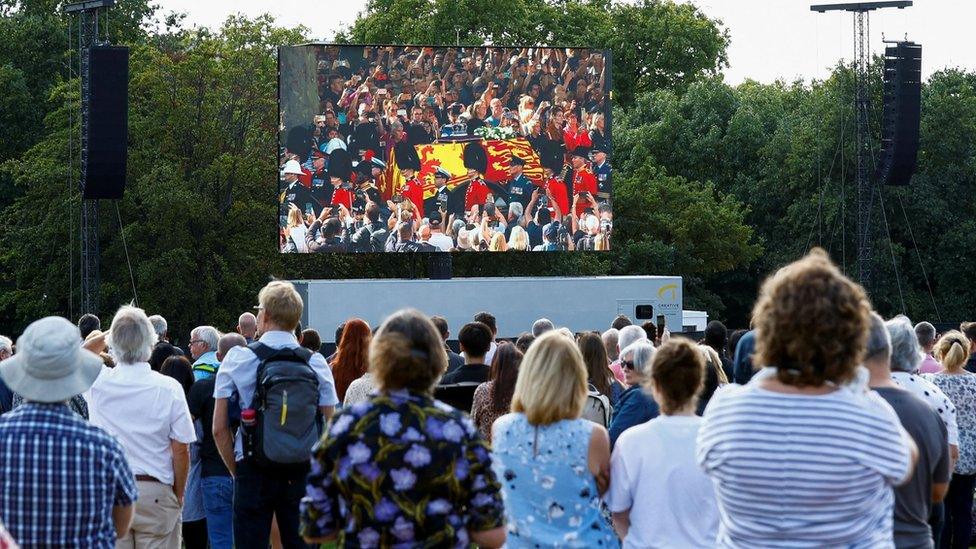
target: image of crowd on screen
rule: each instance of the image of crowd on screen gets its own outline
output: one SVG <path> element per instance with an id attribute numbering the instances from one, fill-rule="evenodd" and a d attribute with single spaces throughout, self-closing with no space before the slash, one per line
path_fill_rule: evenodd
<path id="1" fill-rule="evenodd" d="M 543 48 L 446 48 L 342 46 L 314 46 L 318 80 L 309 83 L 319 98 L 318 110 L 308 121 L 282 130 L 279 163 L 279 246 L 285 253 L 344 252 L 534 251 L 609 250 L 613 218 L 608 59 L 602 51 Z M 440 166 L 422 176 L 416 146 L 443 142 L 464 143 L 463 164 L 452 171 Z M 488 170 L 498 159 L 486 153 L 485 142 L 516 139 L 525 143 L 528 159 L 506 152 L 502 172 Z"/>

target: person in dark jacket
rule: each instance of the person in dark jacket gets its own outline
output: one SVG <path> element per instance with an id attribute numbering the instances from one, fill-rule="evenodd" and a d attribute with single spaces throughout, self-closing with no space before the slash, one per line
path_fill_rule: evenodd
<path id="1" fill-rule="evenodd" d="M 389 230 L 386 222 L 380 220 L 381 209 L 377 203 L 370 202 L 366 205 L 364 214 L 366 220 L 366 224 L 355 232 L 350 239 L 350 246 L 352 251 L 357 252 L 382 252 L 389 234 Z"/>
<path id="2" fill-rule="evenodd" d="M 749 382 L 755 372 L 751 357 L 755 349 L 755 331 L 751 330 L 741 337 L 735 351 L 735 355 L 733 360 L 734 382 L 741 385 Z"/>
<path id="3" fill-rule="evenodd" d="M 654 353 L 654 346 L 648 340 L 641 340 L 630 345 L 621 351 L 621 362 L 628 387 L 620 396 L 611 419 L 609 430 L 611 448 L 615 443 L 618 437 L 629 428 L 643 423 L 659 415 L 659 407 L 652 398 L 643 391 L 642 383 L 649 372 Z"/>

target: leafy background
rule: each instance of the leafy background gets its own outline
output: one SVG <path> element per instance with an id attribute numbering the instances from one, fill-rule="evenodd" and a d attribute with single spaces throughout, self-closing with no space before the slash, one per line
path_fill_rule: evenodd
<path id="1" fill-rule="evenodd" d="M 615 251 L 604 255 L 533 255 L 530 262 L 515 254 L 454 256 L 454 276 L 676 274 L 685 278 L 687 309 L 703 309 L 733 327 L 745 327 L 758 285 L 766 274 L 819 244 L 846 270 L 855 273 L 853 159 L 852 76 L 849 68 L 838 64 L 826 80 L 729 85 L 722 80 L 731 36 L 721 23 L 693 5 L 656 0 L 622 4 L 601 0 L 371 0 L 352 26 L 329 40 L 360 43 L 545 44 L 609 48 L 613 54 L 616 222 Z M 305 28 L 280 28 L 270 17 L 229 17 L 219 29 L 189 28 L 178 14 L 163 13 L 148 0 L 119 0 L 110 17 L 109 38 L 130 47 L 129 178 L 124 200 L 101 203 L 101 313 L 106 322 L 117 305 L 134 299 L 121 237 L 125 235 L 140 307 L 166 315 L 177 338 L 202 323 L 230 328 L 269 277 L 310 278 L 425 277 L 428 264 L 418 257 L 280 256 L 273 247 L 275 226 L 276 46 L 311 40 Z M 0 333 L 18 334 L 28 322 L 46 314 L 78 317 L 78 192 L 68 186 L 69 152 L 77 149 L 78 81 L 70 77 L 67 22 L 55 0 L 0 0 L 0 133 Z M 976 304 L 976 286 L 970 282 L 976 240 L 976 73 L 952 69 L 936 73 L 924 85 L 919 169 L 910 188 L 885 188 L 875 224 L 875 281 L 869 291 L 882 314 L 906 312 L 915 320 L 963 321 Z M 880 64 L 874 63 L 872 104 L 881 106 Z M 880 108 L 874 110 L 874 148 L 880 140 Z"/>

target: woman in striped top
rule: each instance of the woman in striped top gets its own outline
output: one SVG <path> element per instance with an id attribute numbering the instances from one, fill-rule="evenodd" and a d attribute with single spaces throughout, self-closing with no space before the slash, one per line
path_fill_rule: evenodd
<path id="1" fill-rule="evenodd" d="M 706 410 L 698 435 L 697 461 L 715 483 L 721 518 L 717 547 L 893 547 L 893 486 L 909 480 L 918 451 L 889 405 L 875 393 L 867 390 L 868 373 L 859 365 L 863 359 L 869 322 L 870 306 L 862 288 L 845 278 L 821 250 L 816 250 L 803 259 L 780 270 L 764 284 L 753 314 L 756 328 L 756 363 L 766 366 L 745 386 L 729 386 L 716 392 Z"/>

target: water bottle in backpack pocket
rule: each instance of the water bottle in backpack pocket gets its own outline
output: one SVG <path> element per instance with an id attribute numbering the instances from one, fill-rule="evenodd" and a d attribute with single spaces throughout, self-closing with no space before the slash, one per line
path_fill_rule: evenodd
<path id="1" fill-rule="evenodd" d="M 245 455 L 254 459 L 260 466 L 291 466 L 308 464 L 311 454 L 311 449 L 321 436 L 322 420 L 318 405 L 319 397 L 319 379 L 309 363 L 313 352 L 303 348 L 290 348 L 274 349 L 258 342 L 248 345 L 260 361 L 257 371 L 257 384 L 251 408 L 255 409 L 256 421 L 250 431 L 249 444 L 245 444 Z"/>

